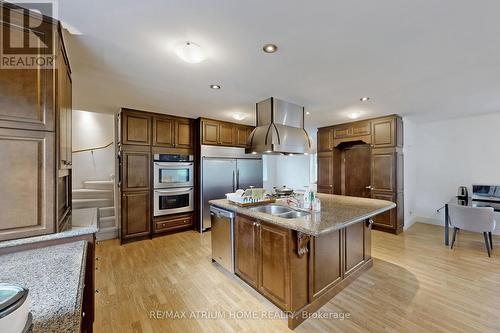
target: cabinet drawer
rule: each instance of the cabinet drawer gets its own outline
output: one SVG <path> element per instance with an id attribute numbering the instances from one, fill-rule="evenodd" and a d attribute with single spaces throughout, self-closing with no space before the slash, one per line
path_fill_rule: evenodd
<path id="1" fill-rule="evenodd" d="M 182 216 L 178 216 L 173 218 L 160 220 L 161 221 L 155 221 L 154 224 L 154 231 L 157 232 L 161 232 L 180 229 L 191 227 L 193 223 L 192 215 L 186 215 Z"/>

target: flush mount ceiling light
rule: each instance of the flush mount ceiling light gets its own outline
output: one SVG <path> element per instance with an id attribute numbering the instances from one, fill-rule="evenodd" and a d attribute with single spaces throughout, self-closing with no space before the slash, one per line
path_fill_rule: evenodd
<path id="1" fill-rule="evenodd" d="M 348 113 L 348 117 L 351 119 L 356 119 L 360 117 L 361 115 L 361 113 L 359 112 L 353 112 L 349 114 Z"/>
<path id="2" fill-rule="evenodd" d="M 222 86 L 213 84 L 209 86 L 211 87 L 209 88 L 216 90 L 218 90 L 222 88 L 220 87 Z"/>
<path id="3" fill-rule="evenodd" d="M 263 47 L 263 51 L 267 53 L 275 53 L 277 51 L 278 47 L 274 44 L 265 44 Z"/>
<path id="4" fill-rule="evenodd" d="M 363 97 L 359 99 L 361 100 L 359 101 L 366 102 L 370 100 L 370 97 Z"/>
<path id="5" fill-rule="evenodd" d="M 304 114 L 309 115 L 310 115 L 310 112 L 308 111 Z"/>
<path id="6" fill-rule="evenodd" d="M 247 114 L 236 112 L 238 113 L 234 113 L 232 116 L 233 119 L 240 121 L 246 118 L 247 116 Z"/>
<path id="7" fill-rule="evenodd" d="M 202 48 L 198 45 L 192 42 L 187 41 L 179 45 L 175 48 L 175 54 L 182 60 L 189 63 L 199 63 L 203 61 L 206 57 L 204 52 Z"/>

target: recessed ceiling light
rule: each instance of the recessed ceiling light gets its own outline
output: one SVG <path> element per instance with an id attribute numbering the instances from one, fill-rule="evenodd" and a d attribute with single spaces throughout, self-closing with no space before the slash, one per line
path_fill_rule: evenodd
<path id="1" fill-rule="evenodd" d="M 263 47 L 263 51 L 267 53 L 275 53 L 277 51 L 278 47 L 274 44 L 265 44 Z"/>
<path id="2" fill-rule="evenodd" d="M 309 115 L 310 115 L 310 112 L 308 111 L 304 114 Z"/>
<path id="3" fill-rule="evenodd" d="M 361 113 L 359 112 L 353 112 L 349 114 L 348 113 L 348 117 L 351 119 L 356 119 L 360 117 L 361 115 Z"/>
<path id="4" fill-rule="evenodd" d="M 254 151 L 250 154 L 254 154 L 254 155 L 258 153 Z"/>
<path id="5" fill-rule="evenodd" d="M 187 41 L 179 45 L 175 48 L 175 52 L 178 57 L 184 61 L 190 63 L 199 63 L 203 61 L 206 57 L 204 52 L 202 48 L 198 45 L 192 42 Z"/>
<path id="6" fill-rule="evenodd" d="M 211 85 L 210 86 L 211 89 L 215 89 L 216 90 L 221 89 L 221 87 L 222 86 L 213 84 Z"/>
<path id="7" fill-rule="evenodd" d="M 233 118 L 236 120 L 240 121 L 246 118 L 248 115 L 243 113 L 237 112 L 233 114 L 232 117 Z"/>
<path id="8" fill-rule="evenodd" d="M 370 100 L 370 97 L 364 97 L 360 98 L 360 101 L 365 102 Z"/>

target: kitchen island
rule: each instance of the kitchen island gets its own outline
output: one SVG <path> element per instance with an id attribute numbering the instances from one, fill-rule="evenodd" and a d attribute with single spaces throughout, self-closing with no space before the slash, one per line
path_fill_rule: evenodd
<path id="1" fill-rule="evenodd" d="M 322 206 L 321 212 L 306 214 L 296 218 L 285 218 L 286 214 L 274 213 L 261 209 L 241 207 L 223 199 L 210 201 L 210 204 L 237 213 L 234 228 L 234 256 L 235 274 L 285 312 L 288 319 L 288 327 L 293 329 L 309 317 L 323 305 L 365 271 L 372 266 L 371 249 L 371 218 L 395 207 L 394 203 L 388 201 L 324 194 L 318 194 Z M 274 206 L 285 206 L 285 201 L 278 201 Z M 273 211 L 280 211 L 278 207 Z"/>

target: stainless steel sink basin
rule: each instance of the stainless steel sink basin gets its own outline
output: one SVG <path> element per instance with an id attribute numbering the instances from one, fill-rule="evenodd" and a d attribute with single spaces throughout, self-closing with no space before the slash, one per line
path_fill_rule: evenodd
<path id="1" fill-rule="evenodd" d="M 250 208 L 250 210 L 269 214 L 274 215 L 280 215 L 285 213 L 294 212 L 293 209 L 284 206 L 278 205 L 264 205 L 266 206 L 261 206 Z"/>
<path id="2" fill-rule="evenodd" d="M 260 212 L 287 219 L 292 219 L 310 215 L 310 213 L 302 211 L 298 211 L 288 207 L 280 205 L 270 204 L 269 205 L 261 206 L 250 208 L 250 210 Z"/>
<path id="3" fill-rule="evenodd" d="M 279 215 L 279 217 L 283 218 L 288 219 L 300 218 L 301 217 L 310 215 L 310 213 L 302 211 L 290 211 L 290 212 Z"/>

